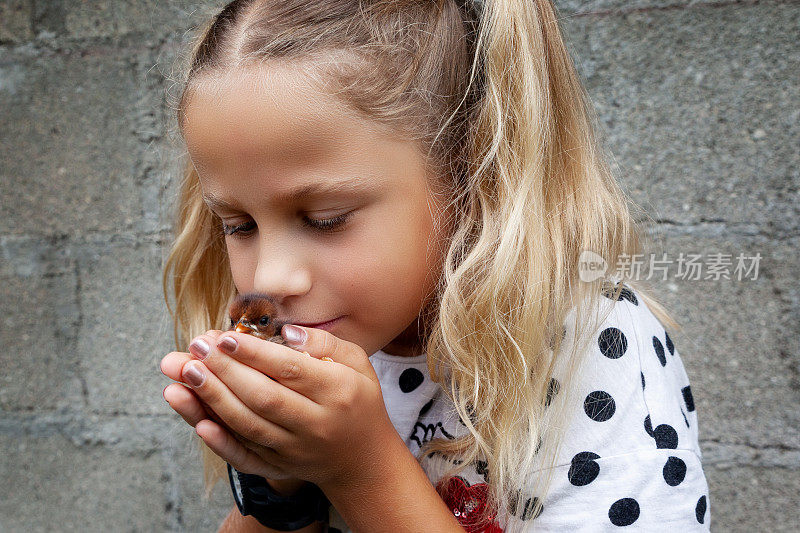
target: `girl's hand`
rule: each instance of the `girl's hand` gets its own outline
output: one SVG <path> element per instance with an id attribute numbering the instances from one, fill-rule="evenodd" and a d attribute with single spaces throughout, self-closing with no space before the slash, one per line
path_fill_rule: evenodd
<path id="1" fill-rule="evenodd" d="M 293 477 L 310 481 L 322 487 L 345 484 L 359 476 L 366 475 L 388 445 L 399 437 L 386 412 L 379 382 L 366 353 L 358 346 L 319 329 L 295 326 L 309 334 L 305 343 L 293 345 L 297 350 L 242 333 L 228 332 L 220 335 L 214 330 L 198 337 L 208 343 L 210 351 L 202 361 L 188 361 L 183 365 L 182 376 L 198 396 L 234 431 L 253 445 L 247 447 L 214 422 L 202 420 L 195 429 L 212 450 L 240 471 L 278 479 Z M 226 354 L 220 341 L 228 337 L 237 340 L 237 346 Z M 200 370 L 204 379 L 193 384 L 190 380 L 192 369 Z M 193 341 L 189 351 L 199 359 L 203 355 Z M 321 361 L 321 357 L 331 357 L 333 361 Z"/>
<path id="2" fill-rule="evenodd" d="M 203 420 L 215 417 L 213 413 L 195 394 L 192 389 L 181 384 L 171 384 L 164 388 L 163 395 L 170 406 L 192 427 L 196 427 L 197 423 Z M 182 352 L 173 352 L 163 359 L 160 366 L 163 374 L 177 381 L 181 380 L 181 370 L 184 364 L 192 358 L 191 354 Z M 270 484 L 282 494 L 290 495 L 296 492 L 306 482 L 295 478 L 288 478 L 280 480 L 270 479 Z M 230 436 L 234 437 L 248 447 L 255 445 L 235 433 L 229 432 Z M 217 330 L 213 330 L 208 333 L 220 335 L 224 332 Z"/>
<path id="3" fill-rule="evenodd" d="M 212 417 L 206 407 L 197 397 L 191 388 L 182 385 L 170 384 L 164 388 L 162 395 L 172 409 L 176 411 L 193 429 L 199 421 Z M 182 352 L 172 352 L 163 358 L 160 364 L 160 370 L 166 376 L 176 381 L 182 381 L 181 372 L 184 364 L 192 358 L 191 354 Z M 217 330 L 210 330 L 207 334 L 217 337 L 224 332 Z"/>
<path id="4" fill-rule="evenodd" d="M 215 413 L 197 397 L 190 387 L 170 384 L 165 387 L 162 394 L 167 403 L 192 427 L 196 427 L 197 423 L 205 419 L 212 419 L 225 427 L 223 423 Z M 172 352 L 162 359 L 160 366 L 161 372 L 168 377 L 176 381 L 182 381 L 181 372 L 184 364 L 192 359 L 192 354 L 183 352 Z M 233 432 L 232 436 L 247 446 L 252 444 Z M 210 330 L 207 334 L 217 337 L 225 332 L 218 330 Z"/>

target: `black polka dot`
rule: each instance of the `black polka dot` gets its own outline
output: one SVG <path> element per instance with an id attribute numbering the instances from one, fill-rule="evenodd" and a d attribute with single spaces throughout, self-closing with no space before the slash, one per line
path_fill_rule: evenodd
<path id="1" fill-rule="evenodd" d="M 424 380 L 424 376 L 422 372 L 415 368 L 408 368 L 402 372 L 399 379 L 399 388 L 405 393 L 412 392 L 420 386 Z"/>
<path id="2" fill-rule="evenodd" d="M 488 477 L 489 471 L 488 466 L 488 462 L 479 460 L 475 461 L 475 469 L 477 474 L 483 476 L 484 481 L 488 483 Z"/>
<path id="3" fill-rule="evenodd" d="M 476 421 L 476 417 L 474 412 L 474 408 L 472 404 L 468 402 L 465 406 L 465 410 L 467 411 L 467 414 L 473 425 L 474 425 Z M 466 423 L 459 416 L 459 421 L 462 425 L 466 427 Z"/>
<path id="4" fill-rule="evenodd" d="M 595 480 L 599 474 L 600 470 L 600 465 L 595 460 L 601 458 L 598 454 L 588 451 L 577 453 L 572 459 L 570 468 L 568 472 L 568 478 L 571 484 L 577 486 L 583 486 L 588 484 Z"/>
<path id="5" fill-rule="evenodd" d="M 535 519 L 540 515 L 543 510 L 543 505 L 536 510 L 536 506 L 539 501 L 539 497 L 532 497 L 534 498 L 527 499 L 523 508 L 523 511 L 520 519 L 524 521 L 529 520 Z"/>
<path id="6" fill-rule="evenodd" d="M 652 339 L 653 346 L 656 354 L 662 367 L 666 365 L 666 359 L 663 345 L 659 339 L 655 336 L 653 336 Z"/>
<path id="7" fill-rule="evenodd" d="M 615 284 L 608 281 L 604 281 L 601 288 L 602 294 L 608 298 L 617 301 L 626 300 L 635 305 L 638 305 L 638 301 L 633 291 L 621 282 Z M 620 284 L 622 284 L 619 294 L 614 297 L 617 290 Z"/>
<path id="8" fill-rule="evenodd" d="M 644 422 L 644 427 L 646 432 L 651 438 L 655 436 L 654 435 L 650 416 L 649 414 L 645 417 Z"/>
<path id="9" fill-rule="evenodd" d="M 670 355 L 674 355 L 674 346 L 672 340 L 666 331 L 665 332 L 665 336 L 666 346 L 670 354 Z"/>
<path id="10" fill-rule="evenodd" d="M 623 498 L 613 503 L 610 508 L 608 514 L 610 521 L 617 526 L 627 526 L 632 524 L 638 519 L 640 512 L 640 508 L 638 502 L 632 498 Z"/>
<path id="11" fill-rule="evenodd" d="M 687 469 L 685 462 L 681 459 L 674 456 L 670 456 L 664 466 L 662 471 L 665 482 L 671 486 L 676 486 L 684 480 Z"/>
<path id="12" fill-rule="evenodd" d="M 641 378 L 641 382 L 643 390 L 645 387 L 645 378 L 642 372 L 640 372 Z"/>
<path id="13" fill-rule="evenodd" d="M 589 418 L 595 421 L 600 422 L 606 421 L 614 415 L 616 408 L 615 402 L 611 395 L 604 391 L 593 391 L 584 399 L 584 410 Z"/>
<path id="14" fill-rule="evenodd" d="M 681 409 L 681 413 L 686 424 L 687 428 L 690 427 L 688 420 L 684 412 L 683 413 L 683 409 Z"/>
<path id="15" fill-rule="evenodd" d="M 550 337 L 549 341 L 549 345 L 552 350 L 554 350 L 557 342 L 563 342 L 566 336 L 566 326 L 562 324 L 562 328 L 560 334 L 555 334 Z"/>
<path id="16" fill-rule="evenodd" d="M 705 523 L 704 522 L 707 506 L 707 500 L 705 494 L 699 498 L 696 506 L 695 511 L 697 521 L 701 524 Z"/>
<path id="17" fill-rule="evenodd" d="M 517 515 L 518 511 L 520 511 L 518 501 L 525 499 L 519 519 L 525 521 L 537 518 L 543 510 L 543 506 L 537 510 L 536 507 L 539 502 L 539 497 L 532 497 L 526 498 L 519 488 L 515 493 L 511 495 L 508 501 L 508 510 L 511 515 Z"/>
<path id="18" fill-rule="evenodd" d="M 560 384 L 555 378 L 551 378 L 548 384 L 548 388 L 546 393 L 545 406 L 549 406 L 550 405 L 555 394 L 559 392 L 560 388 Z"/>
<path id="19" fill-rule="evenodd" d="M 678 437 L 677 433 L 673 427 L 667 424 L 661 424 L 654 429 L 653 434 L 653 438 L 655 439 L 657 448 L 662 449 L 676 449 L 678 444 Z"/>
<path id="20" fill-rule="evenodd" d="M 694 411 L 695 407 L 693 397 L 690 386 L 688 385 L 681 389 L 682 394 L 688 411 Z"/>
<path id="21" fill-rule="evenodd" d="M 598 337 L 598 343 L 601 353 L 606 357 L 612 359 L 617 359 L 621 357 L 625 354 L 628 345 L 626 337 L 622 331 L 614 327 L 610 327 L 603 330 Z"/>
<path id="22" fill-rule="evenodd" d="M 421 409 L 418 416 L 420 418 L 426 414 L 430 409 L 435 401 L 432 399 L 426 403 Z"/>

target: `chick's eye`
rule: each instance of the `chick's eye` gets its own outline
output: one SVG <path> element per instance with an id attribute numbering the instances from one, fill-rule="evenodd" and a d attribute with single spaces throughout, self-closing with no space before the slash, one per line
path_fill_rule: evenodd
<path id="1" fill-rule="evenodd" d="M 267 315 L 265 315 L 260 318 L 259 323 L 261 326 L 265 326 L 269 324 L 270 320 L 270 317 Z"/>

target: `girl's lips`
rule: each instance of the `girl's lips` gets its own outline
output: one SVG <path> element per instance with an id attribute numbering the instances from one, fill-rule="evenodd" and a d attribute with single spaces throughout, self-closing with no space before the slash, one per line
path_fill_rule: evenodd
<path id="1" fill-rule="evenodd" d="M 322 323 L 316 324 L 305 324 L 296 322 L 295 324 L 300 326 L 321 329 L 328 331 L 340 321 L 344 316 Z"/>

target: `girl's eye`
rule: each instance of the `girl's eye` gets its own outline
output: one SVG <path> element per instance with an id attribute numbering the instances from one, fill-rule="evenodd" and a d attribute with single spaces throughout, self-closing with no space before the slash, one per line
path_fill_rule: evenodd
<path id="1" fill-rule="evenodd" d="M 248 222 L 243 224 L 232 226 L 228 226 L 222 222 L 223 233 L 226 235 L 232 235 L 237 234 L 237 238 L 244 238 L 249 235 L 253 228 L 250 227 L 251 223 L 254 227 L 254 222 Z"/>
<path id="2" fill-rule="evenodd" d="M 304 225 L 326 232 L 332 232 L 343 226 L 353 212 L 348 212 L 333 218 L 327 219 L 313 219 L 308 217 L 304 217 Z"/>
<path id="3" fill-rule="evenodd" d="M 315 219 L 307 217 L 303 217 L 303 223 L 307 226 L 325 233 L 332 233 L 338 231 L 340 227 L 344 225 L 352 213 L 350 212 L 328 219 Z M 233 226 L 228 226 L 222 222 L 223 233 L 226 235 L 235 235 L 235 237 L 243 239 L 249 237 L 256 227 L 253 221 Z"/>

